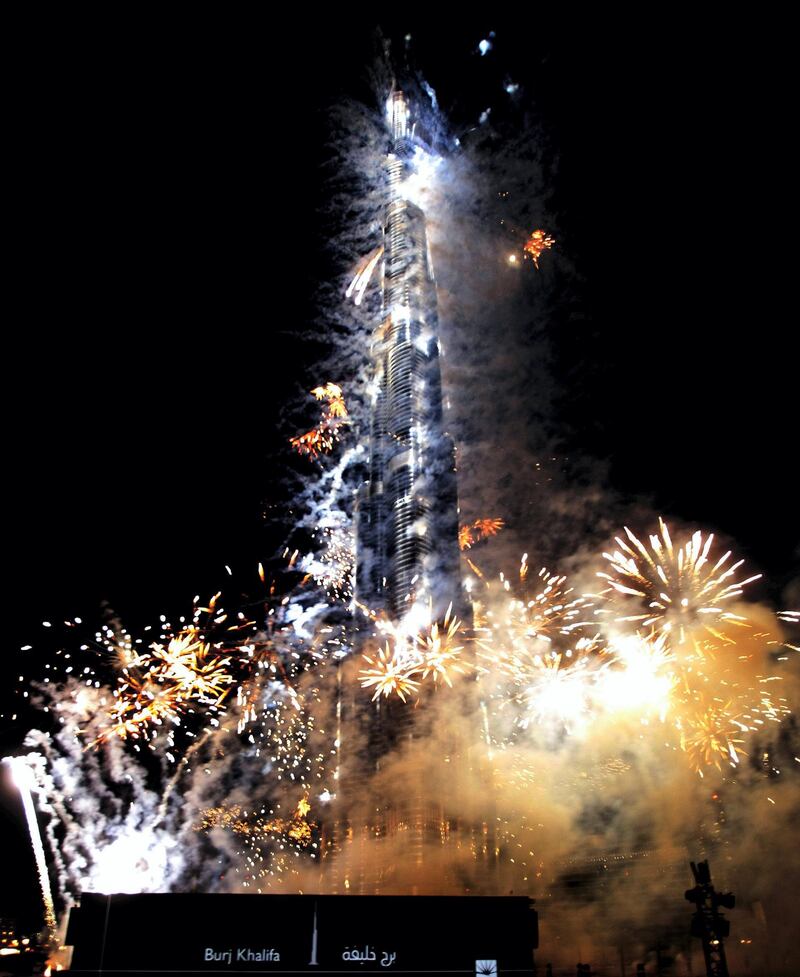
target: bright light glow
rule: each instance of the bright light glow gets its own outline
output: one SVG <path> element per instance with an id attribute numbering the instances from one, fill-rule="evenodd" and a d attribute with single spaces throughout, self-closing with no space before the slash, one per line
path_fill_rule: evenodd
<path id="1" fill-rule="evenodd" d="M 23 757 L 7 757 L 2 760 L 10 767 L 14 782 L 20 792 L 38 873 L 44 909 L 45 922 L 51 938 L 55 937 L 56 923 L 52 894 L 43 845 L 32 797 L 32 791 L 36 786 L 32 772 Z"/>

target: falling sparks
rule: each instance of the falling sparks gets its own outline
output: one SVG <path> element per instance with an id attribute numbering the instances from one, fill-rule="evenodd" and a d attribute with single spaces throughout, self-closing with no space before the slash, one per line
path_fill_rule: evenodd
<path id="1" fill-rule="evenodd" d="M 314 534 L 315 541 L 321 544 L 321 549 L 305 556 L 300 562 L 299 568 L 309 573 L 316 583 L 325 588 L 332 597 L 339 600 L 349 600 L 352 596 L 352 587 L 355 559 L 355 543 L 352 531 L 348 526 L 341 524 L 322 526 Z"/>
<path id="2" fill-rule="evenodd" d="M 530 234 L 523 247 L 523 255 L 525 259 L 530 258 L 533 262 L 537 270 L 539 266 L 539 259 L 544 251 L 550 249 L 555 243 L 555 239 L 547 234 L 542 229 L 537 229 Z"/>

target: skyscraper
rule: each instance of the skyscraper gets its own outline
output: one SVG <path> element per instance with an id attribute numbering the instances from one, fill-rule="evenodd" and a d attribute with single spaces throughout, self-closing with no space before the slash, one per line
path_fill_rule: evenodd
<path id="1" fill-rule="evenodd" d="M 394 91 L 386 104 L 390 136 L 386 160 L 386 200 L 383 217 L 383 277 L 381 318 L 371 346 L 374 375 L 368 448 L 369 456 L 367 477 L 358 494 L 357 523 L 356 588 L 358 600 L 371 609 L 382 610 L 397 620 L 417 602 L 431 603 L 434 618 L 442 617 L 451 601 L 462 614 L 458 540 L 458 510 L 453 439 L 444 430 L 439 355 L 437 296 L 428 244 L 424 212 L 407 198 L 406 183 L 416 154 L 422 152 L 403 92 Z"/>
<path id="2" fill-rule="evenodd" d="M 367 470 L 358 491 L 356 513 L 356 600 L 373 615 L 383 615 L 398 625 L 408 614 L 407 626 L 396 629 L 395 641 L 413 643 L 414 630 L 429 619 L 442 621 L 450 606 L 461 621 L 470 621 L 469 607 L 461 583 L 454 441 L 444 427 L 437 300 L 424 212 L 409 197 L 409 180 L 426 149 L 403 92 L 395 90 L 387 101 L 388 138 L 385 165 L 381 307 L 370 350 L 373 374 L 366 436 Z M 340 773 L 337 802 L 340 814 L 324 829 L 323 846 L 327 883 L 333 890 L 365 893 L 474 891 L 477 877 L 484 877 L 495 856 L 492 826 L 463 819 L 460 798 L 452 790 L 447 798 L 422 785 L 419 774 L 402 765 L 403 751 L 430 740 L 431 711 L 395 697 L 372 699 L 371 693 L 359 688 L 351 669 L 344 681 L 340 670 L 337 715 Z M 457 783 L 456 768 L 463 762 L 466 784 L 472 765 L 452 742 L 442 748 L 442 760 Z M 463 871 L 465 862 L 473 864 L 475 870 Z"/>

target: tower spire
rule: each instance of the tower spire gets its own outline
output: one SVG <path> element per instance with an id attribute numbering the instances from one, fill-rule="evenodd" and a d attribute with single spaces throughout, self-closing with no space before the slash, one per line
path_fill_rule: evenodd
<path id="1" fill-rule="evenodd" d="M 436 288 L 429 256 L 425 213 L 409 198 L 408 181 L 415 152 L 411 106 L 404 92 L 395 87 L 387 101 L 387 124 L 390 136 L 385 160 L 386 196 L 383 217 L 383 262 L 381 314 L 372 345 L 374 378 L 369 439 L 369 470 L 359 493 L 356 586 L 359 601 L 400 618 L 420 600 L 430 603 L 435 617 L 441 617 L 450 603 L 461 609 L 457 500 L 453 443 L 443 425 Z"/>

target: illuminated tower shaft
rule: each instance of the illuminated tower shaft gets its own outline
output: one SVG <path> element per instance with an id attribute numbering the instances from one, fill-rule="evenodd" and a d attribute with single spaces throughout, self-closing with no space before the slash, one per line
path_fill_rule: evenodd
<path id="1" fill-rule="evenodd" d="M 413 137 L 405 96 L 395 91 L 389 100 L 390 148 L 386 158 L 387 195 L 383 221 L 384 256 L 381 321 L 373 336 L 371 352 L 375 371 L 369 440 L 369 472 L 358 494 L 357 599 L 372 608 L 385 610 L 397 619 L 419 598 L 432 601 L 434 616 L 441 617 L 451 601 L 461 611 L 457 498 L 453 441 L 443 428 L 436 289 L 429 255 L 424 212 L 405 197 L 405 182 L 417 144 Z"/>
<path id="2" fill-rule="evenodd" d="M 385 163 L 386 193 L 383 215 L 382 300 L 380 318 L 371 341 L 373 376 L 368 437 L 368 470 L 357 495 L 356 598 L 373 611 L 383 611 L 397 622 L 416 604 L 422 604 L 421 624 L 430 601 L 433 618 L 442 621 L 450 603 L 461 621 L 472 621 L 461 586 L 454 444 L 444 429 L 439 353 L 437 299 L 423 211 L 408 198 L 407 179 L 423 146 L 410 125 L 408 105 L 403 94 L 395 91 L 388 102 L 390 137 Z M 341 762 L 337 796 L 345 816 L 332 820 L 322 833 L 326 883 L 334 892 L 381 893 L 453 893 L 474 890 L 490 869 L 495 849 L 490 825 L 463 823 L 459 812 L 464 808 L 455 790 L 446 797 L 429 792 L 414 768 L 392 769 L 386 780 L 380 775 L 397 751 L 430 740 L 434 710 L 418 709 L 394 696 L 376 700 L 356 682 L 357 660 L 345 660 L 341 668 L 350 669 L 350 681 L 340 679 L 337 703 L 337 738 Z M 446 750 L 454 784 L 458 783 L 459 743 Z M 436 871 L 425 868 L 430 856 L 436 857 Z M 420 701 L 433 694 L 430 686 L 420 691 Z M 352 740 L 341 747 L 342 727 Z M 435 694 L 444 698 L 450 690 L 440 688 Z M 473 783 L 465 769 L 462 784 Z M 464 857 L 475 864 L 465 870 Z"/>

